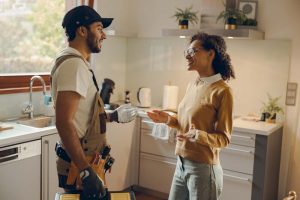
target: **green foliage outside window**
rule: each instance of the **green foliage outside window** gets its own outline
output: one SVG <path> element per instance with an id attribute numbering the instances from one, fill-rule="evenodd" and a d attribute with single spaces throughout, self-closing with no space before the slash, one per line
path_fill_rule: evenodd
<path id="1" fill-rule="evenodd" d="M 4 30 L 0 32 L 0 74 L 13 73 L 46 72 L 51 71 L 51 63 L 56 54 L 64 47 L 64 32 L 60 25 L 65 12 L 65 0 L 55 0 L 47 1 L 43 0 L 27 1 L 16 8 L 16 6 L 19 1 L 10 0 L 8 1 L 1 1 L 0 6 L 0 27 Z"/>

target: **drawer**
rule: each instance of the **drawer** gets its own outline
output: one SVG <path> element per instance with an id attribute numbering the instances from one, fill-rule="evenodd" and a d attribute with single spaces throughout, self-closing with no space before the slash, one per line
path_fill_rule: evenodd
<path id="1" fill-rule="evenodd" d="M 141 153 L 140 158 L 139 182 L 139 186 L 168 194 L 170 191 L 172 181 L 176 166 L 176 159 L 167 158 L 156 156 Z"/>
<path id="2" fill-rule="evenodd" d="M 232 144 L 228 146 L 228 147 L 221 150 L 220 157 L 221 164 L 224 169 L 248 174 L 253 174 L 254 156 L 254 147 L 250 147 L 235 145 Z"/>
<path id="3" fill-rule="evenodd" d="M 174 143 L 168 143 L 168 141 L 166 141 L 154 138 L 149 130 L 146 130 L 142 129 L 141 132 L 141 140 L 140 151 L 144 153 L 148 153 L 166 157 L 171 157 L 176 158 L 175 153 L 175 148 L 176 144 Z"/>
<path id="4" fill-rule="evenodd" d="M 231 142 L 229 143 L 234 144 L 246 146 L 255 147 L 255 134 L 247 133 L 248 132 L 233 131 L 231 137 Z"/>
<path id="5" fill-rule="evenodd" d="M 141 128 L 143 129 L 150 130 L 151 131 L 153 127 L 154 123 L 151 119 L 147 118 L 142 118 L 141 121 Z"/>
<path id="6" fill-rule="evenodd" d="M 251 200 L 252 182 L 252 176 L 226 170 L 223 170 L 223 188 L 220 200 Z"/>

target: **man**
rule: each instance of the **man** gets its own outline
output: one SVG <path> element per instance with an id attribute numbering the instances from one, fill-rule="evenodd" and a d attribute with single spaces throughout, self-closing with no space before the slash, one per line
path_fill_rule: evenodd
<path id="1" fill-rule="evenodd" d="M 61 139 L 61 143 L 57 145 L 56 151 L 58 156 L 57 162 L 57 166 L 59 181 L 59 187 L 64 188 L 66 192 L 78 192 L 80 188 L 77 186 L 81 183 L 83 199 L 99 199 L 105 195 L 105 190 L 103 186 L 103 182 L 91 167 L 87 158 L 102 150 L 106 144 L 106 138 L 105 134 L 106 128 L 106 121 L 114 121 L 124 123 L 129 122 L 134 119 L 137 113 L 135 109 L 127 105 L 121 106 L 114 112 L 110 114 L 105 114 L 103 103 L 99 95 L 99 89 L 93 72 L 88 61 L 91 53 L 98 53 L 101 51 L 102 43 L 106 36 L 103 30 L 111 24 L 113 18 L 102 18 L 93 8 L 86 6 L 79 6 L 69 11 L 64 17 L 62 24 L 68 39 L 68 47 L 60 53 L 56 59 L 51 74 L 52 82 L 52 95 L 55 103 L 56 117 L 56 126 Z M 70 172 L 74 165 L 80 176 L 80 180 L 76 179 L 72 180 Z"/>

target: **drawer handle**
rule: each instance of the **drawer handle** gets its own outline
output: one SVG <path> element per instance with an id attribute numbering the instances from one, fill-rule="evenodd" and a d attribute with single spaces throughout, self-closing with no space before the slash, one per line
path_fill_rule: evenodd
<path id="1" fill-rule="evenodd" d="M 154 124 L 154 122 L 153 121 L 143 120 L 142 119 L 142 123 L 150 124 Z"/>
<path id="2" fill-rule="evenodd" d="M 246 153 L 249 154 L 254 155 L 254 152 L 250 150 L 249 151 L 247 150 L 243 150 L 229 147 L 225 148 L 225 149 L 238 152 L 242 153 Z"/>
<path id="3" fill-rule="evenodd" d="M 244 136 L 240 135 L 232 134 L 232 137 L 241 138 L 243 139 L 254 140 L 254 138 L 249 136 Z"/>
<path id="4" fill-rule="evenodd" d="M 223 176 L 226 177 L 232 178 L 235 179 L 242 181 L 244 181 L 252 183 L 252 180 L 249 178 L 244 178 L 237 176 L 235 176 L 227 174 L 224 173 Z"/>

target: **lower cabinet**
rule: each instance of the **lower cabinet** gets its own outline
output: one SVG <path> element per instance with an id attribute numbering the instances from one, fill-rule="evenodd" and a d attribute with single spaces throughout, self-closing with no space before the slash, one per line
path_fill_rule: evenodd
<path id="1" fill-rule="evenodd" d="M 107 185 L 110 191 L 121 191 L 133 185 L 137 185 L 138 167 L 138 158 L 139 154 L 138 150 L 139 140 L 139 127 L 136 119 L 128 123 L 107 123 L 107 143 L 111 146 L 111 150 L 110 155 L 116 160 L 113 164 L 111 169 L 111 173 L 106 172 L 106 179 Z"/>
<path id="2" fill-rule="evenodd" d="M 42 137 L 42 181 L 41 179 L 42 187 L 42 200 L 54 200 L 56 192 L 63 192 L 63 190 L 62 189 L 58 187 L 58 179 L 56 165 L 56 160 L 55 145 L 58 140 L 59 142 L 59 135 L 57 134 L 54 134 Z"/>
<path id="3" fill-rule="evenodd" d="M 223 188 L 221 196 L 221 200 L 251 200 L 252 182 L 252 175 L 249 175 L 232 171 L 230 171 L 223 169 Z"/>
<path id="4" fill-rule="evenodd" d="M 281 125 L 259 124 L 263 130 L 258 130 L 250 128 L 251 124 L 246 123 L 246 128 L 234 126 L 230 145 L 226 148 L 221 150 L 220 159 L 224 174 L 223 179 L 223 188 L 221 200 L 234 200 L 238 199 L 249 200 L 273 200 L 277 199 L 279 175 L 280 158 L 281 152 L 282 129 Z M 173 175 L 175 170 L 176 162 L 176 158 L 174 154 L 175 148 L 175 144 L 153 138 L 151 134 L 153 123 L 149 118 L 141 118 L 140 133 L 140 147 L 139 180 L 138 185 L 144 188 L 168 194 L 170 190 Z M 266 127 L 270 127 L 267 131 L 266 132 Z"/>
<path id="5" fill-rule="evenodd" d="M 140 156 L 140 167 L 139 186 L 150 189 L 156 191 L 168 194 L 169 193 L 176 165 L 176 159 L 159 156 L 157 156 L 149 154 L 141 153 Z"/>

